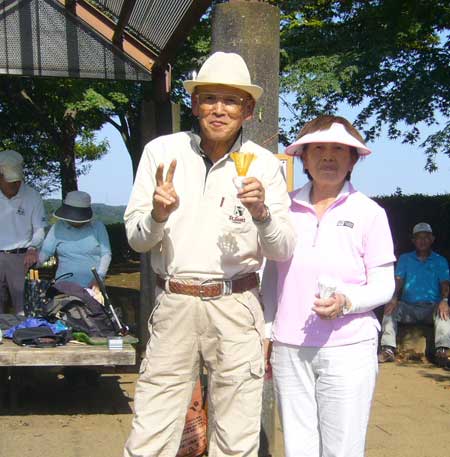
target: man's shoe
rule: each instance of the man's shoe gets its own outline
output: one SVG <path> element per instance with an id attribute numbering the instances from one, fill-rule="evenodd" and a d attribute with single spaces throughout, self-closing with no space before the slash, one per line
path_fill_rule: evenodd
<path id="1" fill-rule="evenodd" d="M 393 348 L 389 346 L 382 346 L 381 351 L 378 356 L 378 362 L 381 363 L 393 362 L 395 361 L 395 357 L 394 348 Z"/>
<path id="2" fill-rule="evenodd" d="M 435 360 L 437 365 L 441 367 L 445 368 L 448 366 L 450 366 L 448 356 L 448 348 L 444 347 L 440 347 L 436 349 L 435 356 Z"/>

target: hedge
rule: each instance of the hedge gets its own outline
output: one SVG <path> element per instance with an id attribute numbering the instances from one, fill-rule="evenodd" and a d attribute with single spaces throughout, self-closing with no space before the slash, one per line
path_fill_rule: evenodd
<path id="1" fill-rule="evenodd" d="M 373 198 L 386 210 L 394 242 L 394 247 L 396 256 L 414 249 L 411 240 L 412 229 L 415 224 L 419 222 L 426 222 L 431 225 L 436 239 L 433 246 L 433 250 L 450 259 L 450 194 L 445 194 L 433 196 L 429 196 L 418 194 L 404 196 L 397 196 L 379 197 Z"/>

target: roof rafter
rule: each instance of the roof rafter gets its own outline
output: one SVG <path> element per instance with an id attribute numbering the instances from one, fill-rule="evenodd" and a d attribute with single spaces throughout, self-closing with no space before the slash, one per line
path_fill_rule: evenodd
<path id="1" fill-rule="evenodd" d="M 124 2 L 121 9 L 118 22 L 114 33 L 112 41 L 115 46 L 122 47 L 122 39 L 125 28 L 127 25 L 132 12 L 136 2 L 136 0 L 129 0 Z"/>
<path id="2" fill-rule="evenodd" d="M 83 20 L 86 24 L 99 33 L 106 39 L 115 45 L 118 45 L 113 41 L 117 27 L 115 22 L 102 12 L 84 0 L 57 0 L 79 19 Z M 121 46 L 118 47 L 140 64 L 150 71 L 152 67 L 157 59 L 157 55 L 141 42 L 123 29 L 120 35 Z M 129 12 L 125 5 L 129 2 L 124 2 L 124 19 L 126 14 L 131 14 L 132 7 Z"/>

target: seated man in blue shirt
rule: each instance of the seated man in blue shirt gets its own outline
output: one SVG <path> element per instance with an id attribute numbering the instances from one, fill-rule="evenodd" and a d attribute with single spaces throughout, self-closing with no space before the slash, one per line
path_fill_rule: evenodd
<path id="1" fill-rule="evenodd" d="M 436 360 L 439 365 L 446 366 L 448 361 L 448 349 L 450 345 L 450 325 L 448 300 L 449 290 L 449 267 L 446 259 L 431 250 L 434 239 L 431 226 L 427 223 L 422 222 L 414 225 L 412 240 L 416 250 L 400 256 L 396 268 L 395 276 L 396 286 L 394 294 L 390 302 L 385 305 L 382 327 L 381 350 L 378 358 L 381 363 L 395 361 L 394 352 L 396 345 L 397 322 L 414 323 L 419 322 L 434 323 L 435 331 Z"/>

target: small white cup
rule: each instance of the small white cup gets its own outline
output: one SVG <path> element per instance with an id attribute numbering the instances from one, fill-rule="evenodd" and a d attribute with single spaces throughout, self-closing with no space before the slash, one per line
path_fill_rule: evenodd
<path id="1" fill-rule="evenodd" d="M 318 285 L 319 297 L 322 299 L 330 298 L 336 291 L 337 289 L 337 280 L 331 277 L 325 276 L 320 276 L 318 279 Z"/>
<path id="2" fill-rule="evenodd" d="M 123 338 L 119 336 L 114 336 L 116 337 L 108 337 L 108 349 L 111 350 L 122 350 L 123 348 Z"/>

